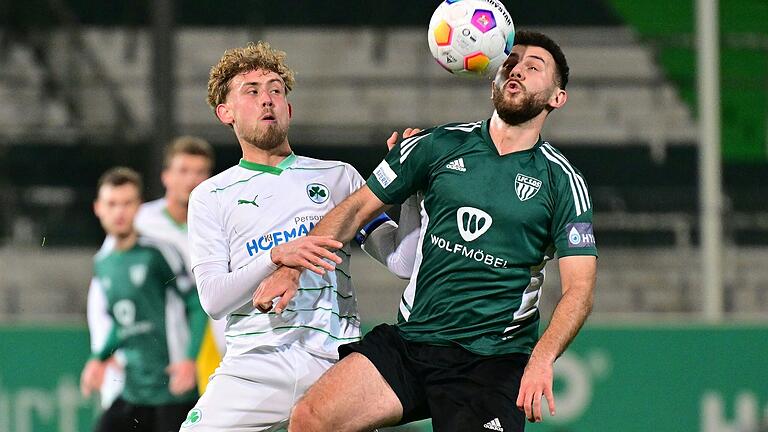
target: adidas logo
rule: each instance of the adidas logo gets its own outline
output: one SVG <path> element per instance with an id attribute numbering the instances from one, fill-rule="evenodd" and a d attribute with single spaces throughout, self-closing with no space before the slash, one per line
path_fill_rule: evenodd
<path id="1" fill-rule="evenodd" d="M 464 164 L 463 158 L 459 158 L 451 162 L 446 165 L 446 168 L 462 172 L 466 172 L 467 171 Z"/>
<path id="2" fill-rule="evenodd" d="M 504 430 L 498 418 L 496 418 L 483 425 L 484 428 L 496 431 L 503 432 Z"/>

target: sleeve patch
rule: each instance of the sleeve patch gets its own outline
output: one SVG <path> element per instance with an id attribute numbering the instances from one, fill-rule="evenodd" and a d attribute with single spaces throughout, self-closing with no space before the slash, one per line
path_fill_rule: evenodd
<path id="1" fill-rule="evenodd" d="M 380 184 L 383 188 L 387 188 L 397 177 L 397 175 L 391 168 L 388 164 L 386 160 L 384 160 L 376 168 L 373 173 Z"/>
<path id="2" fill-rule="evenodd" d="M 595 238 L 593 234 L 593 228 L 592 223 L 569 223 L 564 227 L 567 233 L 568 245 L 573 248 L 578 248 L 595 247 Z"/>

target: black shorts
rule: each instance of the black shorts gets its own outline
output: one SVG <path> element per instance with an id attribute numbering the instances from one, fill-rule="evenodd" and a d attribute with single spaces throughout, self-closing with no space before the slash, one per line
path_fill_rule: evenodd
<path id="1" fill-rule="evenodd" d="M 486 432 L 490 431 L 523 432 L 525 425 L 524 413 L 517 408 L 516 401 L 523 372 L 529 358 L 528 354 L 513 354 L 494 356 L 482 356 L 471 352 L 459 346 L 438 346 L 408 341 L 402 338 L 394 326 L 381 324 L 369 332 L 361 341 L 340 346 L 339 351 L 341 359 L 355 351 L 367 357 L 375 366 L 394 391 L 403 406 L 402 424 L 431 417 L 434 431 Z"/>
<path id="2" fill-rule="evenodd" d="M 160 405 L 156 406 L 138 405 L 130 403 L 119 397 L 102 415 L 93 431 L 98 432 L 178 432 L 189 411 L 194 408 L 196 401 L 184 403 Z"/>

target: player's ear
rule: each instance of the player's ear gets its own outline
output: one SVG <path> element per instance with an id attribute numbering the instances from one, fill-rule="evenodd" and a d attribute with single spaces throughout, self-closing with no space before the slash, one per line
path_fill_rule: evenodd
<path id="1" fill-rule="evenodd" d="M 94 214 L 98 217 L 96 218 L 100 218 L 100 207 L 98 199 L 95 199 L 93 203 L 93 208 Z"/>
<path id="2" fill-rule="evenodd" d="M 161 184 L 162 182 L 164 188 L 167 189 L 169 180 L 168 177 L 168 169 L 166 168 L 164 168 L 161 173 Z"/>
<path id="3" fill-rule="evenodd" d="M 554 109 L 558 109 L 565 105 L 567 101 L 567 92 L 564 90 L 556 87 L 551 98 L 549 102 L 550 107 Z"/>
<path id="4" fill-rule="evenodd" d="M 288 105 L 289 118 L 292 118 L 292 106 L 289 102 Z"/>
<path id="5" fill-rule="evenodd" d="M 231 111 L 226 104 L 223 103 L 216 106 L 215 112 L 220 121 L 225 124 L 230 125 L 234 124 L 234 118 Z"/>

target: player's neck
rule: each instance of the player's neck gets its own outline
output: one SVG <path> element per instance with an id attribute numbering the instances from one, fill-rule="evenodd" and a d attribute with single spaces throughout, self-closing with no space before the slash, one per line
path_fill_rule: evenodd
<path id="1" fill-rule="evenodd" d="M 177 202 L 173 200 L 166 196 L 166 209 L 168 214 L 173 221 L 180 225 L 183 225 L 187 223 L 188 209 L 187 205 Z"/>
<path id="2" fill-rule="evenodd" d="M 292 153 L 291 147 L 286 139 L 282 144 L 274 148 L 275 149 L 266 150 L 250 145 L 241 145 L 243 152 L 243 159 L 250 162 L 262 165 L 272 166 L 276 166 Z"/>
<path id="3" fill-rule="evenodd" d="M 524 123 L 516 125 L 511 125 L 503 121 L 494 110 L 494 112 L 489 124 L 489 133 L 500 155 L 527 150 L 533 147 L 538 141 L 543 124 L 546 116 L 538 116 Z"/>
<path id="4" fill-rule="evenodd" d="M 115 249 L 119 251 L 125 251 L 132 248 L 137 242 L 138 238 L 138 233 L 134 228 L 130 233 L 123 235 L 114 235 L 116 240 L 115 245 Z"/>

